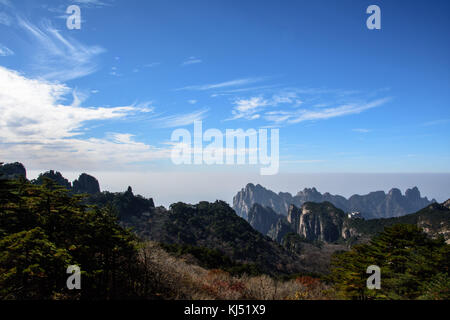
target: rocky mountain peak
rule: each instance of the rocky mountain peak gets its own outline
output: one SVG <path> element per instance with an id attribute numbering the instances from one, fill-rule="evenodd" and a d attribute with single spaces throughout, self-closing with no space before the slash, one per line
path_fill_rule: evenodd
<path id="1" fill-rule="evenodd" d="M 255 185 L 253 183 L 249 183 L 245 186 L 245 190 L 251 190 L 255 189 Z"/>
<path id="2" fill-rule="evenodd" d="M 100 188 L 98 180 L 96 178 L 85 173 L 82 173 L 77 180 L 73 181 L 73 191 L 76 193 L 95 194 L 100 192 Z"/>
<path id="3" fill-rule="evenodd" d="M 45 179 L 49 179 L 53 181 L 57 184 L 64 187 L 69 190 L 71 190 L 72 186 L 68 179 L 65 178 L 60 172 L 52 170 L 50 170 L 46 172 L 39 175 L 37 179 L 33 180 L 33 183 L 40 185 L 44 184 Z"/>
<path id="4" fill-rule="evenodd" d="M 401 192 L 398 188 L 393 188 L 388 192 L 388 196 L 394 198 L 400 198 L 402 197 L 402 193 Z"/>
<path id="5" fill-rule="evenodd" d="M 421 195 L 419 189 L 416 187 L 411 188 L 413 189 L 407 189 L 405 193 L 406 198 L 412 200 L 417 200 L 421 198 Z"/>
<path id="6" fill-rule="evenodd" d="M 14 162 L 16 163 L 10 163 L 6 164 L 0 163 L 0 179 L 16 179 L 20 177 L 22 177 L 26 178 L 26 170 L 23 164 L 18 162 Z"/>
<path id="7" fill-rule="evenodd" d="M 265 188 L 259 184 L 255 185 L 251 183 L 248 183 L 233 199 L 233 207 L 237 214 L 245 219 L 248 219 L 248 214 L 254 203 L 257 203 L 265 207 L 269 207 L 273 209 L 276 213 L 282 212 L 287 215 L 287 205 L 283 199 L 278 195 L 272 191 Z"/>
<path id="8" fill-rule="evenodd" d="M 303 191 L 299 191 L 297 194 L 297 196 L 307 196 L 305 197 L 312 196 L 316 196 L 320 195 L 321 197 L 321 193 L 317 191 L 318 190 L 314 187 L 310 188 L 304 188 Z"/>

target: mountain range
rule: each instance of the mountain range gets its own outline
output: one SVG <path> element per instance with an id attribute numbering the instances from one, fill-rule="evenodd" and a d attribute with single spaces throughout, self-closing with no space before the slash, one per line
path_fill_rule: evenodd
<path id="1" fill-rule="evenodd" d="M 168 208 L 154 206 L 153 198 L 147 198 L 134 194 L 130 186 L 126 191 L 114 193 L 101 190 L 97 179 L 85 173 L 71 183 L 58 172 L 51 170 L 42 174 L 30 182 L 38 185 L 47 184 L 51 181 L 64 188 L 71 194 L 85 193 L 84 204 L 102 207 L 111 206 L 121 225 L 132 229 L 141 239 L 153 241 L 162 244 L 169 252 L 182 253 L 200 265 L 210 268 L 222 268 L 230 272 L 263 273 L 274 275 L 285 275 L 299 273 L 327 273 L 332 253 L 349 250 L 352 244 L 367 241 L 386 226 L 402 223 L 417 225 L 434 237 L 441 235 L 448 240 L 450 236 L 450 200 L 442 204 L 432 203 L 425 198 L 421 198 L 417 188 L 410 189 L 397 203 L 402 203 L 402 210 L 427 203 L 419 212 L 398 217 L 366 220 L 349 214 L 329 201 L 320 201 L 326 198 L 334 198 L 342 204 L 349 200 L 339 196 L 322 195 L 314 189 L 307 189 L 293 197 L 287 193 L 277 194 L 260 186 L 250 184 L 235 197 L 235 211 L 224 201 L 202 202 L 194 205 L 182 203 L 174 203 Z M 26 178 L 26 169 L 19 163 L 4 165 L 0 163 L 0 179 L 9 179 Z M 378 207 L 372 193 L 366 196 L 358 196 L 374 207 Z M 394 190 L 380 199 L 391 204 L 393 200 L 386 201 Z M 318 202 L 305 201 L 312 198 Z M 242 218 L 244 211 L 246 219 Z"/>
<path id="2" fill-rule="evenodd" d="M 425 197 L 421 197 L 420 190 L 416 187 L 406 190 L 404 196 L 398 188 L 391 189 L 387 194 L 383 191 L 377 191 L 364 195 L 354 195 L 347 199 L 343 196 L 326 193 L 322 194 L 315 188 L 306 188 L 295 195 L 285 192 L 276 193 L 258 184 L 256 185 L 250 183 L 233 197 L 233 208 L 239 216 L 248 219 L 249 212 L 255 203 L 271 208 L 277 214 L 287 216 L 291 205 L 300 207 L 307 202 L 313 202 L 317 203 L 330 202 L 336 207 L 346 212 L 359 212 L 365 219 L 386 218 L 396 217 L 415 212 L 436 201 L 434 199 L 430 201 Z"/>

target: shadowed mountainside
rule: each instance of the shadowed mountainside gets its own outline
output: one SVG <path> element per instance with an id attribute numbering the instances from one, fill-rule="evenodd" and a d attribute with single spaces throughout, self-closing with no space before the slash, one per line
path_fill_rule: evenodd
<path id="1" fill-rule="evenodd" d="M 291 204 L 300 207 L 307 202 L 330 202 L 336 207 L 346 212 L 359 211 L 365 219 L 388 218 L 400 216 L 415 212 L 434 202 L 434 199 L 430 201 L 425 197 L 421 197 L 420 192 L 417 187 L 406 190 L 405 195 L 402 195 L 400 190 L 395 188 L 391 189 L 387 194 L 383 191 L 372 192 L 366 195 L 354 195 L 347 199 L 341 196 L 328 193 L 323 194 L 319 192 L 314 188 L 304 190 L 299 192 L 293 197 L 290 193 L 280 192 L 278 194 L 259 185 L 255 185 L 250 183 L 233 197 L 233 208 L 239 216 L 248 219 L 248 214 L 250 210 L 255 203 L 272 208 L 277 214 L 288 215 L 288 211 Z"/>

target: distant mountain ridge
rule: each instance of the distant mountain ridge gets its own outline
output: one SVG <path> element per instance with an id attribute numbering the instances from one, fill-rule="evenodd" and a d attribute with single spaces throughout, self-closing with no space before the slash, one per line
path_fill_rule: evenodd
<path id="1" fill-rule="evenodd" d="M 269 207 L 263 207 L 258 204 L 254 204 L 249 213 L 249 222 L 252 227 L 283 245 L 287 235 L 294 233 L 305 241 L 331 243 L 348 240 L 363 241 L 372 237 L 377 233 L 382 232 L 386 227 L 398 224 L 409 224 L 418 226 L 432 237 L 443 236 L 445 240 L 450 241 L 450 199 L 441 204 L 433 203 L 415 213 L 398 217 L 367 220 L 350 216 L 329 202 L 318 203 L 306 202 L 300 208 L 293 205 L 289 206 L 288 216 L 278 215 Z"/>
<path id="2" fill-rule="evenodd" d="M 395 188 L 391 189 L 387 194 L 383 191 L 372 192 L 366 195 L 354 195 L 347 199 L 343 196 L 326 193 L 322 194 L 315 188 L 306 188 L 295 195 L 285 192 L 276 193 L 258 184 L 256 185 L 250 183 L 233 197 L 233 208 L 239 216 L 248 219 L 248 215 L 251 208 L 256 203 L 274 210 L 276 214 L 288 215 L 289 208 L 292 204 L 300 208 L 305 202 L 317 202 L 315 203 L 329 202 L 345 212 L 359 211 L 365 219 L 369 219 L 397 217 L 418 211 L 436 201 L 434 199 L 430 201 L 425 197 L 421 197 L 419 189 L 416 187 L 406 190 L 404 196 L 399 189 Z"/>
<path id="3" fill-rule="evenodd" d="M 37 179 L 32 180 L 32 183 L 39 185 L 43 184 L 45 179 L 49 179 L 64 187 L 68 190 L 74 193 L 83 193 L 93 195 L 101 192 L 99 183 L 96 178 L 85 173 L 81 174 L 78 179 L 74 180 L 72 184 L 66 178 L 65 179 L 59 171 L 50 170 L 46 172 L 39 175 Z"/>

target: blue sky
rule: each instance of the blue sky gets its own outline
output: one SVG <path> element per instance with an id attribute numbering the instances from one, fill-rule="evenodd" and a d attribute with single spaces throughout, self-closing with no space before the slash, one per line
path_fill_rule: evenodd
<path id="1" fill-rule="evenodd" d="M 133 171 L 142 172 L 253 173 L 256 169 L 250 166 L 239 167 L 175 166 L 170 161 L 170 135 L 177 127 L 192 130 L 192 120 L 202 120 L 204 128 L 280 128 L 280 173 L 450 173 L 450 60 L 449 20 L 450 3 L 446 1 L 189 1 L 98 0 L 46 1 L 0 0 L 0 136 L 2 161 L 21 161 L 32 170 L 111 172 Z M 81 30 L 68 30 L 66 8 L 72 4 L 80 5 L 82 18 Z M 368 30 L 366 9 L 371 3 L 381 7 L 381 30 Z"/>

